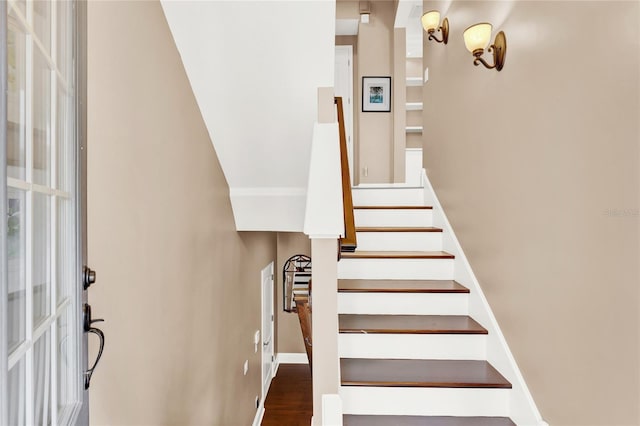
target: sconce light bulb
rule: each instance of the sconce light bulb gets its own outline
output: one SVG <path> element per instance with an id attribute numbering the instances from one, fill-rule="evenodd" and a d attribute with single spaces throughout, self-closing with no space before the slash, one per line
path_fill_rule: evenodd
<path id="1" fill-rule="evenodd" d="M 463 34 L 465 45 L 468 50 L 475 55 L 478 50 L 484 51 L 487 47 L 490 41 L 492 28 L 492 25 L 488 23 L 478 23 L 466 29 Z"/>
<path id="2" fill-rule="evenodd" d="M 434 32 L 438 28 L 440 24 L 440 12 L 436 11 L 437 10 L 433 10 L 423 14 L 421 20 L 424 30 L 430 33 Z"/>

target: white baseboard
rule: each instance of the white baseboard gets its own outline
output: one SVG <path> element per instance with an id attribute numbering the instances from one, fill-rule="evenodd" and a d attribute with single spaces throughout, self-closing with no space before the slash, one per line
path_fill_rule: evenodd
<path id="1" fill-rule="evenodd" d="M 260 426 L 264 416 L 265 411 L 264 406 L 264 401 L 261 401 L 260 405 L 257 411 L 253 421 L 252 426 Z"/>
<path id="2" fill-rule="evenodd" d="M 277 353 L 277 365 L 284 364 L 308 364 L 308 361 L 306 353 Z"/>

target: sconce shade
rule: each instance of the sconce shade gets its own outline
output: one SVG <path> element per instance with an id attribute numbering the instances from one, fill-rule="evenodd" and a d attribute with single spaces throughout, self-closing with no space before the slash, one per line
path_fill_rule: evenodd
<path id="1" fill-rule="evenodd" d="M 480 23 L 472 26 L 466 29 L 463 34 L 465 45 L 468 50 L 473 53 L 478 50 L 483 50 L 489 45 L 492 29 L 492 25 L 488 23 Z"/>
<path id="2" fill-rule="evenodd" d="M 438 11 L 434 10 L 423 14 L 421 20 L 424 30 L 428 32 L 437 30 L 440 24 L 440 14 Z"/>

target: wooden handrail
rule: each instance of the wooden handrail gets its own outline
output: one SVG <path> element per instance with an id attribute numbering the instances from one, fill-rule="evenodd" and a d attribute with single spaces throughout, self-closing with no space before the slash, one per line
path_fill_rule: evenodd
<path id="1" fill-rule="evenodd" d="M 339 252 L 352 252 L 356 250 L 357 243 L 354 216 L 352 195 L 347 145 L 344 118 L 343 105 L 341 97 L 335 97 L 335 103 L 337 107 L 338 122 L 339 126 L 340 145 L 341 167 L 343 202 L 343 209 L 345 229 L 345 236 L 339 240 Z"/>

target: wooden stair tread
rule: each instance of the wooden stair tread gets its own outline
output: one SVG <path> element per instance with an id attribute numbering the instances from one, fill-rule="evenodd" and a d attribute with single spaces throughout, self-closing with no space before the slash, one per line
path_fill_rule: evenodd
<path id="1" fill-rule="evenodd" d="M 516 426 L 514 422 L 510 419 L 505 417 L 460 417 L 438 416 L 402 416 L 380 415 L 343 415 L 343 426 Z"/>
<path id="2" fill-rule="evenodd" d="M 338 281 L 338 292 L 353 292 L 394 293 L 468 293 L 471 291 L 453 280 L 379 280 L 357 279 L 342 279 Z"/>
<path id="3" fill-rule="evenodd" d="M 350 253 L 342 253 L 342 258 L 345 259 L 453 259 L 455 256 L 449 253 L 442 251 L 359 251 L 357 250 Z"/>
<path id="4" fill-rule="evenodd" d="M 511 388 L 511 384 L 494 368 L 487 361 L 471 360 L 419 360 L 342 358 L 340 362 L 341 366 L 341 382 L 343 386 L 396 387 L 428 387 L 451 388 Z"/>
<path id="5" fill-rule="evenodd" d="M 442 228 L 432 227 L 392 227 L 388 226 L 376 227 L 369 226 L 371 227 L 356 227 L 356 232 L 443 232 Z"/>
<path id="6" fill-rule="evenodd" d="M 364 205 L 362 206 L 354 206 L 354 209 L 359 209 L 363 210 L 367 209 L 384 210 L 407 210 L 422 209 L 426 209 L 430 210 L 434 208 L 431 206 L 421 206 L 417 205 L 413 206 L 399 205 L 393 206 L 395 205 Z"/>
<path id="7" fill-rule="evenodd" d="M 340 314 L 339 319 L 339 333 L 406 334 L 488 334 L 487 330 L 469 316 L 439 315 L 373 315 L 351 314 Z"/>

